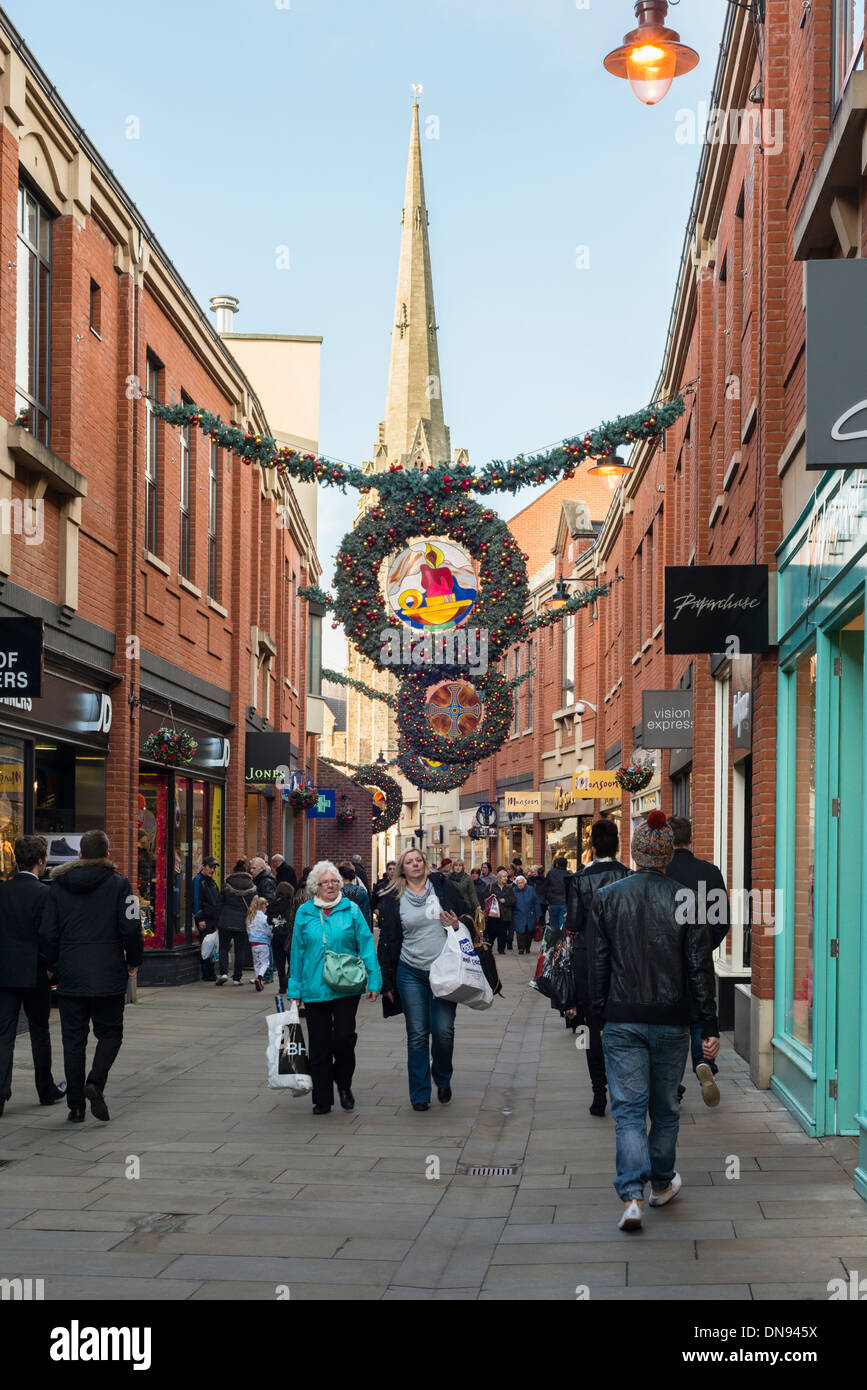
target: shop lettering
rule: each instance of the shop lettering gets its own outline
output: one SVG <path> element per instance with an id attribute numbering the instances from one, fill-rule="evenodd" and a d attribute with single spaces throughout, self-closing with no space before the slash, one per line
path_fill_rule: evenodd
<path id="1" fill-rule="evenodd" d="M 712 612 L 721 612 L 739 609 L 744 610 L 759 608 L 762 601 L 758 599 L 746 598 L 737 599 L 732 593 L 726 599 L 714 599 L 702 597 L 697 597 L 693 592 L 673 600 L 675 607 L 675 619 L 679 618 L 684 609 L 693 609 L 697 615 L 701 615 L 706 610 Z"/>
<path id="2" fill-rule="evenodd" d="M 0 699 L 0 704 L 24 711 L 28 712 L 32 712 L 32 699 L 26 698 L 10 698 Z"/>
<path id="3" fill-rule="evenodd" d="M 692 712 L 688 709 L 681 710 L 654 710 L 652 718 L 647 721 L 647 731 L 657 731 L 661 732 L 671 729 L 692 729 Z"/>

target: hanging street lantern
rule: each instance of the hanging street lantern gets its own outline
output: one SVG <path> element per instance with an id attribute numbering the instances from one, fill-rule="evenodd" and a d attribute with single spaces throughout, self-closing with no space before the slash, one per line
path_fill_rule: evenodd
<path id="1" fill-rule="evenodd" d="M 615 454 L 607 454 L 599 457 L 587 471 L 587 475 L 616 481 L 632 472 L 632 466 Z"/>
<path id="2" fill-rule="evenodd" d="M 699 63 L 699 53 L 680 42 L 679 34 L 665 25 L 668 9 L 668 0 L 636 0 L 635 11 L 639 26 L 625 35 L 623 45 L 609 53 L 604 60 L 604 67 L 614 75 L 628 80 L 636 96 L 646 105 L 655 105 L 666 96 L 675 77 L 693 70 Z"/>

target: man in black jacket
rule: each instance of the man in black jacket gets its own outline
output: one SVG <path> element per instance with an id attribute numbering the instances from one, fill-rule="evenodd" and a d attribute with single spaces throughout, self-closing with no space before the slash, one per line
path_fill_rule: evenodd
<path id="1" fill-rule="evenodd" d="M 276 892 L 276 883 L 268 865 L 267 860 L 261 857 L 251 859 L 249 869 L 255 886 L 256 894 L 269 902 L 273 900 Z"/>
<path id="2" fill-rule="evenodd" d="M 282 881 L 287 883 L 293 888 L 293 894 L 297 887 L 297 877 L 293 867 L 287 862 L 282 854 L 276 853 L 271 856 L 271 868 L 275 883 L 275 889 Z"/>
<path id="3" fill-rule="evenodd" d="M 396 867 L 396 861 L 392 860 L 387 862 L 385 874 L 375 881 L 371 894 L 371 910 L 377 910 L 380 896 L 390 885 L 393 880 Z"/>
<path id="4" fill-rule="evenodd" d="M 68 1120 L 83 1122 L 86 1098 L 95 1117 L 106 1122 L 110 1117 L 103 1095 L 108 1075 L 122 1044 L 124 1009 L 128 979 L 135 975 L 144 955 L 138 899 L 133 895 L 128 879 L 118 874 L 108 855 L 109 843 L 105 832 L 94 829 L 81 836 L 79 858 L 54 869 L 38 936 L 50 971 L 57 976 L 69 1113 Z M 97 1043 L 90 1071 L 85 1081 L 86 1046 L 91 1022 Z"/>
<path id="5" fill-rule="evenodd" d="M 567 894 L 571 878 L 568 872 L 568 860 L 562 856 L 554 859 L 553 865 L 546 876 L 544 883 L 544 895 L 548 910 L 548 938 L 549 942 L 562 929 L 566 911 Z"/>
<path id="6" fill-rule="evenodd" d="M 614 1185 L 624 1204 L 619 1228 L 632 1231 L 641 1227 L 645 1184 L 651 1183 L 650 1205 L 663 1206 L 677 1195 L 683 1183 L 675 1170 L 679 1114 L 678 1088 L 689 1051 L 691 1003 L 694 999 L 701 1022 L 704 1056 L 710 1060 L 719 1052 L 719 1033 L 709 935 L 705 924 L 680 922 L 677 907 L 678 884 L 664 875 L 674 852 L 673 836 L 664 813 L 654 810 L 632 836 L 632 855 L 639 871 L 598 891 L 591 911 L 588 948 L 591 1018 L 604 1021 L 603 1048 L 616 1129 L 617 1173 Z M 647 1135 L 648 1110 L 652 1123 Z"/>
<path id="7" fill-rule="evenodd" d="M 219 865 L 218 860 L 211 855 L 202 860 L 201 870 L 193 879 L 193 913 L 199 935 L 200 946 L 206 936 L 211 934 L 217 930 L 217 913 L 219 902 L 219 889 L 215 881 L 215 872 Z M 213 954 L 210 959 L 201 961 L 202 979 L 209 982 L 215 982 L 215 958 Z"/>
<path id="8" fill-rule="evenodd" d="M 566 931 L 572 935 L 572 973 L 575 985 L 576 1007 L 572 1021 L 567 1011 L 567 1021 L 574 1027 L 580 1024 L 586 1025 L 586 1053 L 593 1094 L 590 1113 L 597 1117 L 604 1117 L 607 1101 L 607 1083 L 601 1033 L 598 1021 L 590 1021 L 587 940 L 587 931 L 595 895 L 604 887 L 628 876 L 631 871 L 616 858 L 619 847 L 619 836 L 616 822 L 606 819 L 593 822 L 591 830 L 591 845 L 595 858 L 574 876 L 570 884 L 567 900 Z"/>
<path id="9" fill-rule="evenodd" d="M 696 858 L 689 848 L 692 840 L 692 823 L 685 817 L 672 817 L 669 822 L 674 839 L 675 852 L 666 874 L 688 891 L 680 895 L 681 911 L 690 921 L 702 921 L 708 926 L 712 951 L 716 950 L 727 934 L 730 926 L 730 906 L 724 878 L 719 868 L 711 862 Z M 699 1082 L 705 1104 L 712 1107 L 719 1104 L 720 1094 L 715 1077 L 719 1071 L 715 1061 L 705 1059 L 702 1050 L 701 1026 L 697 1013 L 693 1008 L 691 1028 L 691 1058 L 694 1072 Z M 686 1088 L 680 1087 L 681 1097 Z"/>
<path id="10" fill-rule="evenodd" d="M 37 1092 L 42 1105 L 51 1105 L 62 1099 L 66 1086 L 58 1087 L 53 1080 L 49 1022 L 51 1002 L 46 962 L 39 950 L 39 927 L 49 888 L 39 880 L 45 870 L 48 848 L 42 836 L 28 835 L 15 840 L 14 853 L 18 874 L 0 886 L 0 1116 L 11 1093 L 11 1081 L 16 1031 L 21 1006 L 28 1021 Z"/>

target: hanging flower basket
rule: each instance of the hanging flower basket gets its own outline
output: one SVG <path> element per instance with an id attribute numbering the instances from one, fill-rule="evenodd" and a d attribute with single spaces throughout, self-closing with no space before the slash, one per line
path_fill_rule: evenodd
<path id="1" fill-rule="evenodd" d="M 634 764 L 622 768 L 615 774 L 618 784 L 626 791 L 633 794 L 643 791 L 652 781 L 654 773 L 652 768 Z"/>
<path id="2" fill-rule="evenodd" d="M 317 794 L 314 789 L 307 787 L 298 787 L 289 794 L 288 801 L 293 811 L 298 812 L 305 812 L 313 807 L 317 801 Z"/>
<path id="3" fill-rule="evenodd" d="M 337 814 L 337 819 L 340 824 L 351 824 L 357 820 L 357 814 L 355 808 L 350 805 L 346 805 L 341 807 Z"/>
<path id="4" fill-rule="evenodd" d="M 145 739 L 144 750 L 147 757 L 166 766 L 178 766 L 190 763 L 198 746 L 197 741 L 186 731 L 165 727 L 161 727 Z"/>

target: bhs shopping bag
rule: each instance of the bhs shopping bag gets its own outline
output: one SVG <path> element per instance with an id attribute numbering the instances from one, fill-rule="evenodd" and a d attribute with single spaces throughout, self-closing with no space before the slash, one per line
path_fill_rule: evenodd
<path id="1" fill-rule="evenodd" d="M 312 1079 L 310 1075 L 306 1046 L 299 1020 L 297 1005 L 293 1004 L 288 1010 L 265 1016 L 268 1030 L 267 1060 L 268 1064 L 268 1085 L 272 1088 L 286 1088 L 296 1095 L 309 1094 L 312 1090 Z"/>
<path id="2" fill-rule="evenodd" d="M 486 978 L 469 932 L 462 926 L 455 930 L 448 930 L 445 944 L 441 953 L 432 964 L 429 977 L 431 990 L 435 997 L 481 1009 L 489 1008 L 493 1000 L 493 994 Z"/>

